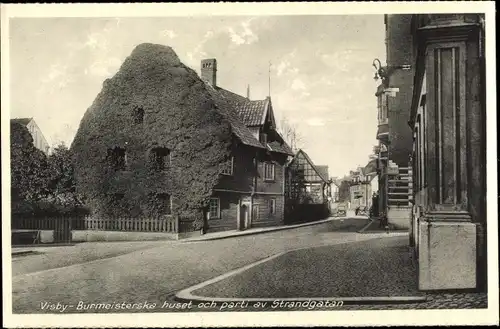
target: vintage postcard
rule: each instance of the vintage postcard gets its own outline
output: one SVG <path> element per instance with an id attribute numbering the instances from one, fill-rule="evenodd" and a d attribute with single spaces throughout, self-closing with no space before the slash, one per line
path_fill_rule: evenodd
<path id="1" fill-rule="evenodd" d="M 3 314 L 5 327 L 166 327 L 463 325 L 498 324 L 498 223 L 497 200 L 495 2 L 362 2 L 107 4 L 2 4 L 2 194 Z"/>

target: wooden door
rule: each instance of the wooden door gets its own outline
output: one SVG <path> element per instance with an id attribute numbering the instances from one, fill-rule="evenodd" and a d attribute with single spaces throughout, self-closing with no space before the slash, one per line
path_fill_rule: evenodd
<path id="1" fill-rule="evenodd" d="M 243 230 L 246 228 L 246 224 L 248 221 L 249 211 L 248 207 L 249 208 L 246 204 L 242 204 L 240 208 L 240 212 L 239 223 L 238 228 L 239 226 L 239 230 Z"/>

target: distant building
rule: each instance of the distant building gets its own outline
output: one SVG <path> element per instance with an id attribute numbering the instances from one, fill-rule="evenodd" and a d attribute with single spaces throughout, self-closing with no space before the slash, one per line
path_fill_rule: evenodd
<path id="1" fill-rule="evenodd" d="M 315 165 L 305 151 L 299 150 L 288 166 L 287 171 L 287 199 L 302 199 L 301 203 L 316 204 L 327 204 L 331 196 L 331 183 L 328 176 L 328 166 L 322 165 Z"/>
<path id="2" fill-rule="evenodd" d="M 16 118 L 11 120 L 12 123 L 17 123 L 21 124 L 27 128 L 33 139 L 33 143 L 35 147 L 43 152 L 48 156 L 49 148 L 50 148 L 48 143 L 41 130 L 38 126 L 33 118 Z"/>
<path id="3" fill-rule="evenodd" d="M 341 182 L 337 177 L 333 177 L 331 180 L 331 192 L 332 202 L 334 203 L 339 202 L 339 190 Z"/>
<path id="4" fill-rule="evenodd" d="M 286 169 L 285 192 L 285 221 L 288 223 L 310 221 L 318 220 L 326 218 L 331 213 L 332 207 L 331 180 L 329 179 L 328 166 L 324 165 L 315 165 L 306 152 L 300 149 L 293 158 L 287 165 Z"/>
<path id="5" fill-rule="evenodd" d="M 372 175 L 366 175 L 363 167 L 359 167 L 358 169 L 350 172 L 349 192 L 350 198 L 350 209 L 362 208 L 371 206 L 371 198 L 372 194 L 371 185 Z"/>
<path id="6" fill-rule="evenodd" d="M 373 159 L 365 166 L 363 170 L 366 176 L 367 176 L 370 183 L 372 195 L 375 193 L 379 192 L 379 184 L 377 166 L 377 159 Z"/>

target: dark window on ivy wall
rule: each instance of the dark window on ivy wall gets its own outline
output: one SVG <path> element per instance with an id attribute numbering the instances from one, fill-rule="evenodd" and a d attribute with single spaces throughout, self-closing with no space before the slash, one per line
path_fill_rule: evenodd
<path id="1" fill-rule="evenodd" d="M 136 124 L 140 124 L 143 122 L 144 118 L 144 109 L 140 107 L 138 107 L 134 109 L 133 115 L 134 123 Z"/>
<path id="2" fill-rule="evenodd" d="M 127 164 L 127 159 L 126 150 L 120 147 L 116 147 L 112 149 L 108 149 L 108 160 L 112 168 L 118 171 L 119 170 L 126 170 Z"/>
<path id="3" fill-rule="evenodd" d="M 151 151 L 152 155 L 151 159 L 154 169 L 159 170 L 164 170 L 170 167 L 171 161 L 170 150 L 164 147 L 156 147 L 158 148 L 153 148 Z"/>
<path id="4" fill-rule="evenodd" d="M 164 214 L 166 215 L 171 214 L 172 210 L 171 197 L 169 194 L 163 193 L 157 193 L 156 196 L 157 205 L 160 214 Z"/>

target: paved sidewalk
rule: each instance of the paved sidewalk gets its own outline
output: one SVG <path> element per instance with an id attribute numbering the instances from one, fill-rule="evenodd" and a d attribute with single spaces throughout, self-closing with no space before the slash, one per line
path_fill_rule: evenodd
<path id="1" fill-rule="evenodd" d="M 224 231 L 220 232 L 208 233 L 202 236 L 198 237 L 189 238 L 180 240 L 178 241 L 185 242 L 201 241 L 212 240 L 216 240 L 234 237 L 249 235 L 292 229 L 302 227 L 316 225 L 324 223 L 335 220 L 342 220 L 345 218 L 337 217 L 330 217 L 323 220 L 298 224 L 290 225 L 286 225 L 276 226 L 261 228 L 251 228 L 243 231 L 233 230 Z M 354 218 L 363 218 L 361 217 L 351 217 Z"/>

